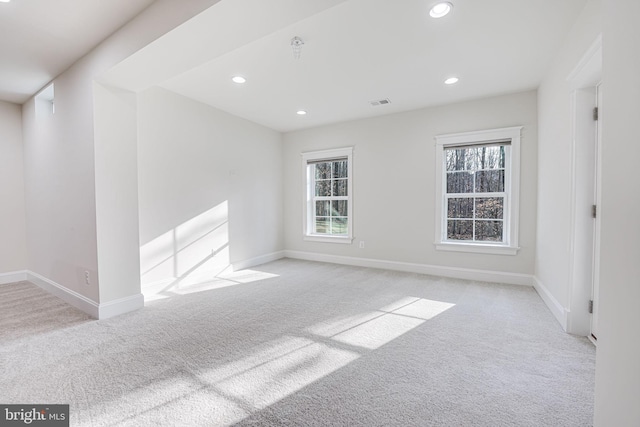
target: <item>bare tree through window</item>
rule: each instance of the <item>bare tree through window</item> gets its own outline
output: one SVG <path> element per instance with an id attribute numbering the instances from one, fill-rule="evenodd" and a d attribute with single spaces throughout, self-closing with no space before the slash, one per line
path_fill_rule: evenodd
<path id="1" fill-rule="evenodd" d="M 493 145 L 485 145 L 466 147 L 445 148 L 446 183 L 446 236 L 447 240 L 485 242 L 502 242 L 504 237 L 505 179 L 505 145 L 497 143 Z"/>

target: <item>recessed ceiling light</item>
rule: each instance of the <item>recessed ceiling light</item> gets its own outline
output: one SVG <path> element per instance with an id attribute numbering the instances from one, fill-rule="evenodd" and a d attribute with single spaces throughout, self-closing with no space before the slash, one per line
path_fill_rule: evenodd
<path id="1" fill-rule="evenodd" d="M 7 3 L 11 1 L 12 0 L 0 0 L 0 2 L 2 2 Z"/>
<path id="2" fill-rule="evenodd" d="M 430 16 L 434 18 L 439 18 L 443 17 L 449 13 L 453 7 L 452 3 L 448 2 L 442 2 L 435 4 L 430 10 Z"/>
<path id="3" fill-rule="evenodd" d="M 456 77 L 449 77 L 451 78 L 447 78 L 444 82 L 445 84 L 450 85 L 457 83 L 460 80 Z"/>
<path id="4" fill-rule="evenodd" d="M 246 82 L 246 79 L 244 77 L 240 76 L 235 76 L 231 78 L 234 83 L 242 84 Z"/>
<path id="5" fill-rule="evenodd" d="M 296 114 L 301 115 L 305 115 L 308 113 L 304 110 L 298 110 L 296 113 Z"/>

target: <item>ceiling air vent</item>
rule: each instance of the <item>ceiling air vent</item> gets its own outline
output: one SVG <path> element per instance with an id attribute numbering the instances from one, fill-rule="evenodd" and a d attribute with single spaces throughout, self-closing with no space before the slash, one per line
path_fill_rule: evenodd
<path id="1" fill-rule="evenodd" d="M 374 106 L 385 105 L 390 104 L 390 100 L 388 99 L 382 99 L 380 100 L 370 101 L 370 105 Z"/>

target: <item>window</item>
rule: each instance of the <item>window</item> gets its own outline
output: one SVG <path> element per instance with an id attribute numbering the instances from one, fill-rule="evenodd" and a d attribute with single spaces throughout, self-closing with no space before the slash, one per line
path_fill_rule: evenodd
<path id="1" fill-rule="evenodd" d="M 446 240 L 457 241 L 488 242 L 504 242 L 504 209 L 506 196 L 505 187 L 505 165 L 508 159 L 509 151 L 509 146 L 501 142 L 487 145 L 458 148 L 445 148 L 445 192 Z"/>
<path id="2" fill-rule="evenodd" d="M 436 219 L 436 249 L 447 250 L 503 254 L 516 254 L 518 237 L 519 171 L 520 127 L 436 136 Z"/>
<path id="3" fill-rule="evenodd" d="M 306 184 L 304 197 L 304 234 L 305 240 L 342 243 L 352 243 L 352 148 L 344 148 L 307 153 L 303 153 L 303 161 L 304 177 Z"/>
<path id="4" fill-rule="evenodd" d="M 54 87 L 54 83 L 51 84 L 38 93 L 35 97 L 36 107 L 36 115 L 40 117 L 47 117 L 55 114 Z"/>

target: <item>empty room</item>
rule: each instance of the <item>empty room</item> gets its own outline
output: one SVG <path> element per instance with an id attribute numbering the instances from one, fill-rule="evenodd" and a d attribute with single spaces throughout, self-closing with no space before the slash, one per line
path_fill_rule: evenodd
<path id="1" fill-rule="evenodd" d="M 639 195 L 634 172 L 640 150 L 635 124 L 640 116 L 640 3 L 636 0 L 110 0 L 0 0 L 0 367 L 0 426 L 563 426 L 636 427 L 640 425 L 640 248 Z"/>

